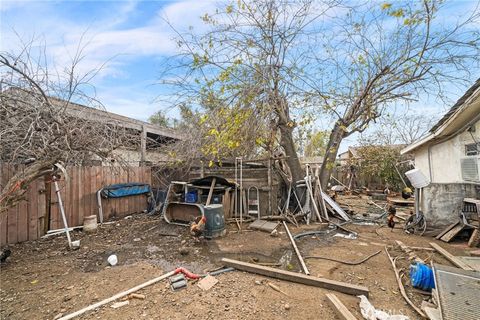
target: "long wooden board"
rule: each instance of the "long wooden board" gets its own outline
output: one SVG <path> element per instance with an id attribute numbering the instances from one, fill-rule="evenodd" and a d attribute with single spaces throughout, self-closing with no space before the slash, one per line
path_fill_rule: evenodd
<path id="1" fill-rule="evenodd" d="M 357 296 L 360 295 L 364 295 L 368 297 L 369 293 L 369 289 L 367 287 L 346 283 L 328 279 L 311 276 L 279 269 L 268 267 L 226 258 L 222 258 L 222 262 L 225 266 L 232 267 L 236 269 L 266 276 L 292 282 L 313 286 Z"/>
<path id="2" fill-rule="evenodd" d="M 430 244 L 433 248 L 456 266 L 460 268 L 465 270 L 474 271 L 474 269 L 448 252 L 448 251 L 438 245 L 434 243 L 430 243 Z"/>
<path id="3" fill-rule="evenodd" d="M 327 295 L 326 293 L 327 300 L 334 310 L 339 318 L 343 320 L 358 320 L 338 298 L 335 294 L 329 293 Z"/>
<path id="4" fill-rule="evenodd" d="M 436 236 L 436 239 L 439 240 L 441 238 L 448 232 L 458 224 L 461 222 L 459 221 L 458 221 L 454 223 L 445 228 L 441 233 Z"/>
<path id="5" fill-rule="evenodd" d="M 461 223 L 460 223 L 457 225 L 441 237 L 440 240 L 448 243 L 449 242 L 465 228 L 465 227 L 466 226 Z"/>

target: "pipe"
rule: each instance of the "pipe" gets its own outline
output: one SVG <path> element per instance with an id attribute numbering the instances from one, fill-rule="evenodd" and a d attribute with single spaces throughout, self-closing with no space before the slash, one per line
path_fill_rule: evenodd
<path id="1" fill-rule="evenodd" d="M 307 236 L 311 235 L 322 234 L 328 234 L 334 230 L 336 230 L 334 229 L 332 230 L 328 230 L 312 231 L 301 233 L 293 236 L 294 239 L 296 239 Z"/>
<path id="2" fill-rule="evenodd" d="M 71 250 L 72 248 L 72 243 L 68 226 L 66 218 L 62 200 L 59 187 L 58 185 L 58 181 L 56 177 L 53 178 L 55 189 L 55 193 L 56 193 L 59 204 L 60 209 L 62 218 L 64 224 L 65 230 L 67 236 L 69 247 Z"/>
<path id="3" fill-rule="evenodd" d="M 150 280 L 134 287 L 125 291 L 120 292 L 113 296 L 96 303 L 88 306 L 82 309 L 70 314 L 60 318 L 57 320 L 68 320 L 76 317 L 85 313 L 85 312 L 90 311 L 121 298 L 126 296 L 139 290 L 163 280 L 169 277 L 179 273 L 183 273 L 187 278 L 192 279 L 199 279 L 201 276 L 190 272 L 190 271 L 182 267 L 176 269 L 156 278 Z"/>
<path id="4" fill-rule="evenodd" d="M 235 268 L 229 267 L 227 268 L 226 268 L 210 272 L 210 273 L 207 274 L 213 276 L 214 276 L 228 272 L 235 271 Z"/>
<path id="5" fill-rule="evenodd" d="M 104 223 L 103 222 L 103 210 L 101 200 L 101 191 L 104 189 L 102 188 L 98 190 L 96 194 L 97 194 L 97 201 L 98 209 L 100 224 Z"/>

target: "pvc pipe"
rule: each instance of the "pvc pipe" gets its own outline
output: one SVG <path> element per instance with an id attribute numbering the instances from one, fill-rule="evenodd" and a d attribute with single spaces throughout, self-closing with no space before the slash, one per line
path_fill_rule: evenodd
<path id="1" fill-rule="evenodd" d="M 144 283 L 132 288 L 125 291 L 119 293 L 109 298 L 103 300 L 94 304 L 88 306 L 82 309 L 70 314 L 60 318 L 57 320 L 66 320 L 74 318 L 85 313 L 85 312 L 93 310 L 106 304 L 114 301 L 118 299 L 126 296 L 141 289 L 156 283 L 175 274 L 176 274 L 177 270 L 173 270 L 159 277 L 150 280 Z"/>
<path id="2" fill-rule="evenodd" d="M 180 267 L 161 276 L 150 280 L 137 286 L 127 290 L 119 293 L 111 297 L 86 307 L 80 310 L 60 318 L 57 320 L 66 320 L 71 319 L 80 315 L 88 311 L 90 311 L 128 295 L 146 287 L 149 286 L 176 274 L 181 273 L 185 274 L 186 277 L 192 279 L 199 279 L 201 276 L 190 272 L 190 271 L 182 267 Z"/>
<path id="3" fill-rule="evenodd" d="M 59 187 L 58 184 L 58 182 L 56 178 L 54 178 L 54 182 L 55 190 L 59 204 L 60 209 L 67 237 L 70 250 L 71 248 L 72 250 L 72 243 L 66 218 L 62 200 Z"/>
<path id="4" fill-rule="evenodd" d="M 103 210 L 101 200 L 101 191 L 104 189 L 102 188 L 97 191 L 97 201 L 98 209 L 100 224 L 104 223 L 103 222 Z"/>

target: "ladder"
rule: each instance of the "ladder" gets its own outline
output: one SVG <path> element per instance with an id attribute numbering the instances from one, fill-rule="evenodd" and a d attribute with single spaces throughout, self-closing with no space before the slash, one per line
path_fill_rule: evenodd
<path id="1" fill-rule="evenodd" d="M 247 189 L 247 194 L 248 214 L 251 215 L 256 215 L 258 220 L 260 219 L 260 198 L 259 191 L 258 187 L 254 186 L 252 186 Z M 254 193 L 255 197 L 253 200 L 251 197 L 252 190 Z"/>

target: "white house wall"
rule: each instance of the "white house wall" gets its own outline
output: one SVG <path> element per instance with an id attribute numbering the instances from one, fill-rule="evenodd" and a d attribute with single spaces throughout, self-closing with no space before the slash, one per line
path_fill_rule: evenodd
<path id="1" fill-rule="evenodd" d="M 465 157 L 465 145 L 471 143 L 475 142 L 470 132 L 466 131 L 444 142 L 430 146 L 430 165 L 429 164 L 429 146 L 427 145 L 415 150 L 415 167 L 420 170 L 430 179 L 432 183 L 465 183 L 462 178 L 461 170 L 460 159 Z M 480 141 L 480 120 L 475 124 L 476 130 L 472 133 L 478 143 Z M 430 166 L 431 164 L 431 174 L 430 171 Z"/>

